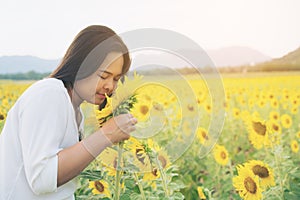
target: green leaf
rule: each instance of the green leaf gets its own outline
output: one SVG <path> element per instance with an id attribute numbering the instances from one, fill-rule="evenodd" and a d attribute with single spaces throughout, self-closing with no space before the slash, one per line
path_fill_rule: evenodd
<path id="1" fill-rule="evenodd" d="M 184 195 L 182 193 L 178 192 L 177 192 L 172 195 L 173 199 L 177 200 L 181 200 L 184 199 Z"/>
<path id="2" fill-rule="evenodd" d="M 127 193 L 125 193 L 120 196 L 120 200 L 130 200 L 131 199 L 129 194 Z"/>
<path id="3" fill-rule="evenodd" d="M 126 179 L 125 182 L 125 187 L 128 189 L 133 189 L 136 185 L 134 180 L 130 179 Z"/>
<path id="4" fill-rule="evenodd" d="M 291 192 L 285 191 L 284 194 L 284 199 L 287 200 L 299 200 L 300 196 L 297 195 Z"/>
<path id="5" fill-rule="evenodd" d="M 88 170 L 81 172 L 80 177 L 83 178 L 93 181 L 102 179 L 103 178 L 101 174 L 101 171 L 97 170 Z"/>

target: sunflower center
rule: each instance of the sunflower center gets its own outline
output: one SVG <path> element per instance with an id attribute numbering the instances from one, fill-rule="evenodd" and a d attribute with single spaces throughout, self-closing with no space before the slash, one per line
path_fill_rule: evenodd
<path id="1" fill-rule="evenodd" d="M 95 187 L 99 192 L 103 192 L 104 190 L 104 185 L 99 181 L 95 181 Z"/>
<path id="2" fill-rule="evenodd" d="M 165 168 L 167 163 L 167 162 L 164 156 L 160 155 L 159 154 L 158 159 L 159 159 L 161 163 L 163 168 Z"/>
<path id="3" fill-rule="evenodd" d="M 255 194 L 257 190 L 257 188 L 256 184 L 252 178 L 248 177 L 244 180 L 244 185 L 247 191 L 248 191 L 253 194 Z"/>
<path id="4" fill-rule="evenodd" d="M 188 110 L 190 111 L 194 111 L 194 107 L 192 105 L 188 105 Z"/>
<path id="5" fill-rule="evenodd" d="M 266 126 L 264 125 L 260 122 L 252 122 L 252 126 L 255 132 L 260 135 L 264 136 L 266 133 Z"/>
<path id="6" fill-rule="evenodd" d="M 203 131 L 201 133 L 203 138 L 207 140 L 208 140 L 208 138 L 207 134 Z"/>
<path id="7" fill-rule="evenodd" d="M 276 132 L 277 130 L 278 132 L 279 128 L 277 125 L 273 124 L 273 128 Z"/>
<path id="8" fill-rule="evenodd" d="M 227 156 L 225 152 L 223 150 L 220 154 L 221 158 L 225 160 Z"/>
<path id="9" fill-rule="evenodd" d="M 254 174 L 259 176 L 261 178 L 265 178 L 269 176 L 269 172 L 267 168 L 263 166 L 257 165 L 255 165 L 252 169 L 252 170 Z"/>
<path id="10" fill-rule="evenodd" d="M 139 161 L 143 164 L 145 164 L 144 159 L 145 161 L 145 156 L 143 154 L 143 149 L 141 149 L 137 148 L 136 151 L 136 156 Z"/>
<path id="11" fill-rule="evenodd" d="M 143 104 L 140 108 L 140 112 L 144 115 L 146 115 L 147 114 L 149 110 L 148 106 L 144 105 Z"/>
<path id="12" fill-rule="evenodd" d="M 284 121 L 286 121 L 286 124 L 290 124 L 290 120 L 288 118 Z"/>
<path id="13" fill-rule="evenodd" d="M 164 110 L 163 109 L 163 106 L 159 104 L 154 104 L 153 106 L 155 110 L 160 111 Z"/>
<path id="14" fill-rule="evenodd" d="M 152 171 L 152 173 L 154 176 L 158 176 L 158 171 L 155 167 Z"/>

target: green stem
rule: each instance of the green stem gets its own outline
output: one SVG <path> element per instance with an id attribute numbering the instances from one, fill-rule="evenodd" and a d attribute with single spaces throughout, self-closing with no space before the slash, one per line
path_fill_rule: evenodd
<path id="1" fill-rule="evenodd" d="M 167 185 L 167 179 L 164 171 L 161 165 L 159 159 L 158 161 L 158 157 L 156 154 L 155 159 L 156 165 L 158 166 L 160 173 L 163 185 L 163 188 L 165 192 L 166 197 L 169 197 L 169 191 Z"/>
<path id="2" fill-rule="evenodd" d="M 216 162 L 217 166 L 217 167 L 215 175 L 216 180 L 217 179 L 216 183 L 217 182 L 216 188 L 216 192 L 217 194 L 221 194 L 220 190 L 221 190 L 220 175 L 219 175 L 221 167 L 221 165 L 217 163 Z"/>
<path id="3" fill-rule="evenodd" d="M 137 173 L 134 172 L 133 175 L 134 173 L 135 180 L 137 184 L 141 194 L 142 198 L 142 200 L 146 200 L 146 198 L 144 193 L 143 186 L 142 186 L 137 174 Z"/>
<path id="4" fill-rule="evenodd" d="M 281 166 L 280 167 L 281 158 L 279 162 L 279 157 L 278 157 L 276 152 L 274 151 L 274 147 L 272 146 L 273 151 L 275 160 L 276 167 L 278 171 L 278 175 L 279 179 L 280 191 L 281 197 L 283 200 L 283 192 L 284 194 L 283 189 L 282 177 Z M 281 146 L 277 146 L 277 147 L 282 148 Z M 280 153 L 282 153 L 281 151 Z"/>
<path id="5" fill-rule="evenodd" d="M 114 200 L 119 200 L 120 198 L 120 182 L 122 170 L 121 169 L 121 164 L 123 148 L 123 142 L 120 142 L 118 145 L 118 155 L 117 166 L 116 170 L 117 170 L 116 174 L 115 183 L 115 191 Z"/>

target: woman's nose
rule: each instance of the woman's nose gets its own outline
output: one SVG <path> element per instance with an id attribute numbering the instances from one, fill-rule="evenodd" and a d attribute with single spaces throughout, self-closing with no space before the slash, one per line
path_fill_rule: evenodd
<path id="1" fill-rule="evenodd" d="M 104 89 L 105 89 L 107 93 L 112 93 L 114 89 L 114 81 L 109 79 L 110 80 L 106 80 L 104 84 Z"/>

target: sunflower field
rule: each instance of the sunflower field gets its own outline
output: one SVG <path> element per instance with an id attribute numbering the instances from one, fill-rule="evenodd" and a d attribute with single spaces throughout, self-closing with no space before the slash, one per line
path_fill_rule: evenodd
<path id="1" fill-rule="evenodd" d="M 261 73 L 248 75 L 224 75 L 221 80 L 224 87 L 223 98 L 214 99 L 206 81 L 191 75 L 187 76 L 183 79 L 174 78 L 169 76 L 152 77 L 151 81 L 143 82 L 143 77 L 137 76 L 120 84 L 113 98 L 108 98 L 106 107 L 100 111 L 95 106 L 87 104 L 81 105 L 85 115 L 85 137 L 97 129 L 112 114 L 131 112 L 138 120 L 137 128 L 129 140 L 106 149 L 85 169 L 78 178 L 78 188 L 75 194 L 76 199 L 219 199 L 246 199 L 250 200 L 263 199 L 269 200 L 282 199 L 295 200 L 300 198 L 300 155 L 299 151 L 300 137 L 300 73 Z M 3 127 L 7 112 L 21 94 L 31 83 L 24 82 L 0 81 L 0 131 Z M 217 120 L 223 120 L 222 126 L 217 131 L 210 125 Z M 220 118 L 213 115 L 221 109 Z M 153 80 L 163 80 L 158 83 Z M 213 102 L 218 102 L 217 106 Z"/>

